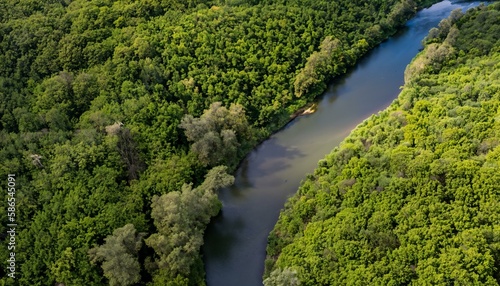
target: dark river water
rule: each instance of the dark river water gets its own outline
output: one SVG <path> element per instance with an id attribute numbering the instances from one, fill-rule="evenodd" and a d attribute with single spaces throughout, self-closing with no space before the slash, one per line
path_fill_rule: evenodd
<path id="1" fill-rule="evenodd" d="M 360 61 L 358 65 L 343 77 L 334 81 L 319 101 L 317 111 L 313 114 L 296 118 L 281 131 L 273 135 L 249 154 L 235 174 L 235 184 L 231 188 L 220 190 L 220 198 L 223 203 L 222 213 L 210 223 L 205 235 L 205 244 L 202 250 L 205 264 L 208 286 L 257 286 L 262 284 L 267 236 L 275 224 L 287 198 L 294 194 L 307 173 L 312 173 L 318 162 L 345 138 L 351 130 L 372 114 L 384 109 L 396 98 L 402 85 L 405 67 L 421 48 L 421 41 L 432 27 L 437 26 L 440 20 L 447 17 L 452 10 L 459 8 L 465 9 L 479 4 L 479 2 L 444 1 L 418 13 L 400 33 L 381 44 Z"/>

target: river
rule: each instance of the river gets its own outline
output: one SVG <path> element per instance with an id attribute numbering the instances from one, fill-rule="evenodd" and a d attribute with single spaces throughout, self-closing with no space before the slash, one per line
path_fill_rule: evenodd
<path id="1" fill-rule="evenodd" d="M 378 46 L 360 61 L 349 73 L 333 82 L 318 102 L 318 107 L 316 113 L 296 118 L 283 129 L 266 140 L 248 155 L 235 174 L 235 184 L 230 188 L 221 190 L 219 196 L 223 203 L 223 212 L 210 223 L 205 234 L 205 244 L 202 249 L 207 277 L 207 286 L 257 286 L 262 284 L 267 237 L 277 220 L 280 212 L 288 198 L 296 192 L 302 179 L 314 170 L 319 160 L 323 158 L 349 134 L 351 130 L 369 116 L 386 108 L 398 95 L 402 86 L 405 67 L 422 47 L 421 42 L 431 28 L 435 26 L 453 10 L 457 8 L 466 9 L 478 5 L 480 2 L 450 1 L 443 1 L 419 12 L 408 22 L 403 30 Z"/>

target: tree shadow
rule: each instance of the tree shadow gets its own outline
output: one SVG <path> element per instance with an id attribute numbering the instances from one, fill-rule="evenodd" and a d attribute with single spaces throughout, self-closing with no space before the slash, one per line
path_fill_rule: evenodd
<path id="1" fill-rule="evenodd" d="M 205 232 L 204 239 L 204 244 L 202 248 L 203 259 L 206 265 L 207 256 L 208 257 L 213 260 L 222 261 L 226 260 L 231 252 L 231 249 L 238 241 L 237 233 L 245 227 L 243 219 L 239 216 L 235 217 L 230 214 L 224 217 L 224 208 L 217 216 L 212 219 Z M 233 217 L 233 219 L 229 218 Z"/>
<path id="2" fill-rule="evenodd" d="M 244 195 L 245 190 L 255 187 L 256 183 L 262 178 L 271 176 L 274 172 L 286 170 L 292 166 L 291 160 L 306 156 L 303 152 L 297 148 L 292 146 L 285 146 L 279 142 L 276 137 L 272 137 L 265 141 L 244 160 L 235 174 L 235 182 L 229 189 L 233 195 L 238 197 Z"/>

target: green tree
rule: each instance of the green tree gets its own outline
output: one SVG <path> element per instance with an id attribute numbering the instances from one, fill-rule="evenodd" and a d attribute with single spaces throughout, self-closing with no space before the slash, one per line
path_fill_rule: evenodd
<path id="1" fill-rule="evenodd" d="M 173 279 L 179 275 L 189 277 L 191 267 L 196 260 L 201 246 L 202 246 L 204 229 L 211 218 L 219 212 L 221 205 L 215 192 L 220 188 L 229 186 L 234 182 L 234 178 L 226 173 L 226 167 L 218 166 L 208 172 L 203 183 L 194 190 L 191 185 L 185 184 L 180 191 L 175 191 L 159 196 L 154 196 L 152 200 L 152 211 L 151 215 L 158 231 L 146 239 L 146 244 L 154 249 L 157 257 L 155 261 L 159 274 L 167 279 Z"/>
<path id="2" fill-rule="evenodd" d="M 265 286 L 296 286 L 300 285 L 300 282 L 297 277 L 296 272 L 290 269 L 286 268 L 284 269 L 277 269 L 272 272 L 269 277 L 264 280 L 263 282 Z"/>
<path id="3" fill-rule="evenodd" d="M 237 153 L 237 149 L 241 142 L 249 139 L 250 128 L 245 116 L 245 113 L 241 105 L 235 104 L 231 105 L 229 110 L 222 106 L 220 102 L 211 104 L 210 109 L 206 110 L 200 118 L 195 118 L 191 115 L 185 115 L 179 126 L 185 130 L 185 134 L 189 141 L 193 142 L 191 149 L 198 157 L 203 164 L 209 166 L 214 166 L 221 163 L 234 164 L 235 162 L 231 160 Z"/>
<path id="4" fill-rule="evenodd" d="M 98 246 L 89 250 L 89 254 L 90 258 L 93 263 L 103 261 L 102 266 L 105 277 L 109 279 L 109 285 L 132 285 L 140 281 L 141 277 L 140 274 L 141 268 L 137 256 L 142 244 L 143 236 L 146 234 L 136 232 L 135 228 L 132 224 L 128 224 L 123 227 L 116 229 L 113 234 L 105 238 L 105 242 L 102 246 Z"/>

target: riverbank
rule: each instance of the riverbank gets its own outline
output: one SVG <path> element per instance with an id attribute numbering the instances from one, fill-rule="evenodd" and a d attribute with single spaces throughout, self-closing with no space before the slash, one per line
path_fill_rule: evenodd
<path id="1" fill-rule="evenodd" d="M 328 88 L 324 96 L 319 97 L 317 111 L 307 116 L 299 116 L 259 145 L 245 157 L 235 174 L 235 186 L 220 191 L 219 196 L 224 205 L 222 213 L 212 221 L 206 232 L 203 252 L 207 273 L 207 285 L 259 285 L 264 268 L 266 241 L 288 196 L 295 193 L 304 175 L 313 171 L 319 161 L 346 137 L 351 130 L 369 116 L 387 107 L 397 96 L 403 83 L 403 75 L 405 67 L 417 53 L 420 47 L 420 43 L 431 27 L 435 26 L 452 10 L 469 4 L 454 4 L 446 1 L 429 9 L 420 10 L 417 16 L 409 21 L 403 33 L 399 33 L 371 51 L 350 70 L 345 77 L 338 77 L 333 85 Z"/>
<path id="2" fill-rule="evenodd" d="M 500 234 L 491 231 L 498 223 L 498 211 L 489 211 L 490 204 L 497 204 L 498 171 L 497 156 L 499 138 L 496 124 L 488 118 L 494 118 L 498 101 L 498 79 L 490 76 L 498 67 L 500 55 L 495 45 L 500 40 L 497 33 L 500 17 L 500 3 L 469 12 L 457 22 L 460 14 L 454 13 L 427 41 L 427 48 L 408 66 L 407 83 L 399 96 L 388 108 L 360 124 L 317 167 L 313 175 L 308 176 L 293 198 L 289 200 L 269 238 L 267 269 L 267 275 L 283 278 L 283 269 L 287 269 L 286 276 L 300 279 L 301 285 L 404 284 L 446 283 L 473 285 L 487 284 L 497 280 L 496 270 L 499 254 L 495 244 Z M 491 257 L 488 263 L 468 263 L 471 254 L 475 257 Z M 427 64 L 427 70 L 412 66 L 423 61 Z M 463 257 L 452 264 L 447 263 L 457 257 Z M 470 194 L 482 194 L 479 198 Z"/>

